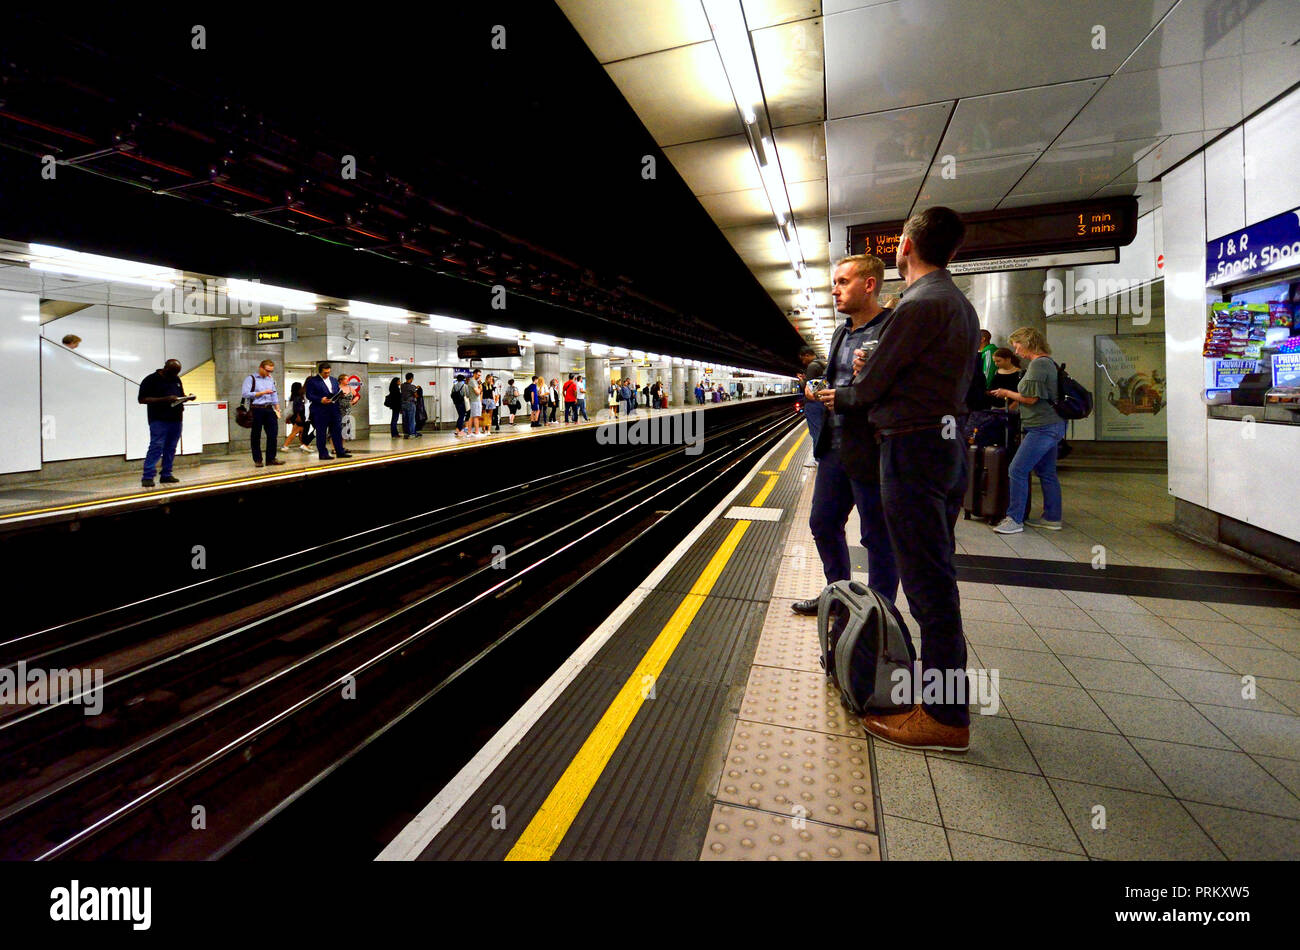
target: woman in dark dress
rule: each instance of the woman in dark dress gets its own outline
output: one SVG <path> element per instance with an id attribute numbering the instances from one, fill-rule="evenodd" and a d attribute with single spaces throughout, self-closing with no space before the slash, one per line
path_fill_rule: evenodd
<path id="1" fill-rule="evenodd" d="M 401 437 L 398 426 L 402 418 L 400 383 L 400 377 L 393 377 L 390 384 L 388 397 L 385 404 L 390 406 L 391 411 L 390 430 L 390 437 L 394 439 Z"/>

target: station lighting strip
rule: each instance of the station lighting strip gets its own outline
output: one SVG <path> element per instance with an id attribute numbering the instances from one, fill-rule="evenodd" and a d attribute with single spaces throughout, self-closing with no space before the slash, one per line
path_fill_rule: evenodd
<path id="1" fill-rule="evenodd" d="M 757 166 L 763 189 L 791 264 L 799 293 L 798 301 L 813 318 L 814 332 L 821 344 L 827 342 L 827 332 L 814 298 L 811 280 L 798 235 L 767 111 L 756 60 L 740 0 L 700 0 L 709 25 L 743 125 L 746 138 Z"/>

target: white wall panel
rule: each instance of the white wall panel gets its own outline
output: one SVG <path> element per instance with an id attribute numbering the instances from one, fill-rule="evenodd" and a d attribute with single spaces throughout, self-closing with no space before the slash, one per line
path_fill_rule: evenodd
<path id="1" fill-rule="evenodd" d="M 137 388 L 116 374 L 46 340 L 41 343 L 41 414 L 47 421 L 42 438 L 42 454 L 45 461 L 124 455 L 126 441 L 124 402 L 128 389 L 133 402 Z"/>
<path id="2" fill-rule="evenodd" d="M 1300 427 L 1218 419 L 1208 419 L 1209 476 L 1209 507 L 1213 510 L 1296 541 L 1300 541 L 1300 482 L 1291 475 L 1300 456 Z"/>
<path id="3" fill-rule="evenodd" d="M 147 407 L 138 403 L 138 387 L 127 382 L 124 403 L 125 410 L 126 460 L 140 460 L 145 457 L 150 439 L 147 416 Z"/>
<path id="4" fill-rule="evenodd" d="M 1173 495 L 1202 506 L 1209 506 L 1206 439 L 1206 409 L 1200 397 L 1204 387 L 1204 362 L 1202 354 L 1205 328 L 1205 189 L 1203 156 L 1197 155 L 1163 179 L 1163 225 L 1165 264 L 1165 324 L 1169 403 L 1167 421 L 1169 490 Z"/>
<path id="5" fill-rule="evenodd" d="M 1241 229 L 1246 226 L 1245 189 L 1243 181 L 1243 131 L 1239 126 L 1205 150 L 1205 213 L 1207 238 L 1215 238 Z"/>
<path id="6" fill-rule="evenodd" d="M 229 439 L 228 417 L 230 404 L 226 402 L 199 403 L 195 409 L 186 408 L 187 415 L 191 410 L 201 415 L 203 430 L 203 444 L 228 443 Z M 281 427 L 283 430 L 283 419 Z M 219 408 L 223 406 L 228 408 Z"/>
<path id="7" fill-rule="evenodd" d="M 165 317 L 148 310 L 118 307 L 108 307 L 110 357 L 109 368 L 137 383 L 163 365 L 168 356 L 165 350 L 164 331 Z"/>
<path id="8" fill-rule="evenodd" d="M 0 361 L 4 367 L 6 396 L 0 403 L 0 473 L 7 473 L 39 470 L 41 463 L 41 399 L 39 386 L 41 377 L 41 345 L 39 335 L 39 296 L 0 290 Z"/>
<path id="9" fill-rule="evenodd" d="M 1246 124 L 1244 143 L 1246 157 L 1245 210 L 1247 223 L 1257 222 L 1300 206 L 1300 176 L 1296 172 L 1300 157 L 1300 92 L 1294 92 Z"/>
<path id="10" fill-rule="evenodd" d="M 212 359 L 212 332 L 208 329 L 168 327 L 164 331 L 164 341 L 165 357 L 178 359 L 182 364 L 182 374 Z"/>
<path id="11" fill-rule="evenodd" d="M 80 355 L 105 365 L 109 364 L 108 314 L 106 306 L 94 305 L 76 313 L 46 323 L 41 328 L 41 336 L 58 344 L 69 333 L 83 338 L 76 351 Z"/>

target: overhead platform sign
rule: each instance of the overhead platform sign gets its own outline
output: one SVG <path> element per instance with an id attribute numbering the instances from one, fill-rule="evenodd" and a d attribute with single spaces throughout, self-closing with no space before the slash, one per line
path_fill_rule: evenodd
<path id="1" fill-rule="evenodd" d="M 966 238 L 948 268 L 953 273 L 966 274 L 1113 262 L 1118 260 L 1118 249 L 1131 243 L 1137 234 L 1137 199 L 1124 197 L 1028 207 L 961 215 L 967 229 Z M 892 267 L 905 221 L 895 221 L 878 224 L 852 225 L 848 230 L 849 254 L 870 253 L 887 263 L 886 278 L 897 279 L 899 275 Z"/>
<path id="2" fill-rule="evenodd" d="M 1294 209 L 1207 242 L 1206 250 L 1207 287 L 1216 287 L 1295 267 L 1300 266 L 1300 209 Z"/>

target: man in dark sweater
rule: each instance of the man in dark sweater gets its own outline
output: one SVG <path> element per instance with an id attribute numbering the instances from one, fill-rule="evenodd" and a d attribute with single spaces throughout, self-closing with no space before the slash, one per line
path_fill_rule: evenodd
<path id="1" fill-rule="evenodd" d="M 904 747 L 965 751 L 970 740 L 965 669 L 967 656 L 953 556 L 955 527 L 965 482 L 965 456 L 958 429 L 978 341 L 979 323 L 974 308 L 953 282 L 946 266 L 964 238 L 965 227 L 953 210 L 938 206 L 915 214 L 905 225 L 896 256 L 898 271 L 908 285 L 898 306 L 884 322 L 874 353 L 855 360 L 853 384 L 821 393 L 821 400 L 847 420 L 860 419 L 862 406 L 879 445 L 881 499 L 909 608 L 921 630 L 922 681 L 911 684 L 918 699 L 924 686 L 941 677 L 937 700 L 927 688 L 925 700 L 904 713 L 864 716 L 864 726 L 873 736 Z"/>
<path id="2" fill-rule="evenodd" d="M 175 483 L 179 481 L 172 474 L 174 455 L 181 436 L 184 402 L 195 398 L 185 396 L 180 378 L 181 362 L 169 358 L 164 366 L 142 380 L 138 392 L 138 403 L 146 405 L 150 437 L 150 443 L 145 457 L 142 475 L 142 487 L 153 487 L 157 468 L 161 462 L 161 483 Z"/>

